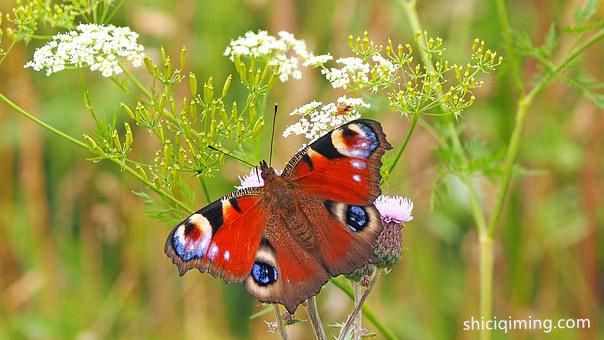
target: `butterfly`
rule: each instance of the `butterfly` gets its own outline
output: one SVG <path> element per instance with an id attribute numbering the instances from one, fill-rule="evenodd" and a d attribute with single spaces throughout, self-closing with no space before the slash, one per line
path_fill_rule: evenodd
<path id="1" fill-rule="evenodd" d="M 264 186 L 243 188 L 213 202 L 189 216 L 171 231 L 165 245 L 165 251 L 182 275 L 190 269 L 206 272 L 229 283 L 243 283 L 247 291 L 261 302 L 280 303 L 292 314 L 304 300 L 317 294 L 331 277 L 349 273 L 369 263 L 375 263 L 374 245 L 382 227 L 379 213 L 372 202 L 380 195 L 380 174 L 381 158 L 385 151 L 391 148 L 379 122 L 360 118 L 343 125 L 327 133 L 295 154 L 280 175 L 264 161 L 260 161 L 260 175 Z"/>

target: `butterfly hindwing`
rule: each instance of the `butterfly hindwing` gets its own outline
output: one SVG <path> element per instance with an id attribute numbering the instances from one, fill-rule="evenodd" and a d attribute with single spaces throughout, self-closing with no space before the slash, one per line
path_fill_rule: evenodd
<path id="1" fill-rule="evenodd" d="M 295 183 L 306 195 L 350 204 L 365 205 L 371 204 L 380 193 L 379 183 L 380 177 L 381 157 L 391 146 L 386 139 L 380 124 L 374 120 L 359 119 L 341 126 L 324 135 L 296 154 L 286 167 L 282 176 Z"/>
<path id="2" fill-rule="evenodd" d="M 254 265 L 257 271 L 252 271 L 245 283 L 247 290 L 260 301 L 283 304 L 292 313 L 301 302 L 317 294 L 330 277 L 349 273 L 362 266 L 376 261 L 373 245 L 382 227 L 378 213 L 374 206 L 355 206 L 303 196 L 297 202 L 296 213 L 289 215 L 274 215 L 269 217 L 265 234 L 258 251 Z"/>
<path id="3" fill-rule="evenodd" d="M 214 202 L 194 213 L 174 228 L 166 241 L 165 252 L 177 266 L 181 275 L 193 268 L 209 273 L 228 282 L 241 282 L 248 276 L 254 260 L 261 237 L 265 227 L 266 215 L 259 202 L 259 197 L 253 190 L 248 189 L 234 193 Z"/>

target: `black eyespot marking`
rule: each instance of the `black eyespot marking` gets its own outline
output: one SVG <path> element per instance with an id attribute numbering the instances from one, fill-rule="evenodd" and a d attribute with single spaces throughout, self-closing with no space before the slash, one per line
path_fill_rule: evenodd
<path id="1" fill-rule="evenodd" d="M 188 219 L 187 220 L 185 223 L 185 227 L 184 234 L 185 236 L 189 236 L 196 228 L 196 225 L 193 223 Z"/>
<path id="2" fill-rule="evenodd" d="M 308 154 L 304 154 L 302 157 L 302 161 L 304 161 L 307 165 L 311 171 L 314 170 L 314 165 L 312 161 L 312 160 Z"/>
<path id="3" fill-rule="evenodd" d="M 275 282 L 278 278 L 278 274 L 276 269 L 272 266 L 268 264 L 261 262 L 254 262 L 251 272 L 251 276 L 258 285 L 262 287 L 269 285 Z"/>
<path id="4" fill-rule="evenodd" d="M 328 159 L 332 159 L 344 157 L 336 148 L 333 144 L 331 137 L 331 133 L 327 133 L 329 134 L 324 135 L 311 144 L 311 149 L 317 152 Z"/>
<path id="5" fill-rule="evenodd" d="M 212 230 L 212 234 L 215 234 L 218 229 L 222 226 L 224 222 L 223 217 L 222 204 L 221 200 L 217 200 L 204 208 L 198 212 L 206 218 L 209 222 L 211 226 Z"/>
<path id="6" fill-rule="evenodd" d="M 273 253 L 275 252 L 275 248 L 272 245 L 268 239 L 263 237 L 261 240 L 260 245 L 261 248 L 266 248 L 270 249 Z"/>
<path id="7" fill-rule="evenodd" d="M 330 215 L 335 216 L 334 213 L 334 202 L 329 200 L 325 200 L 323 203 L 325 207 L 330 214 Z"/>
<path id="8" fill-rule="evenodd" d="M 358 133 L 348 127 L 348 125 L 346 125 L 342 127 L 342 133 L 343 137 L 347 138 L 356 136 L 357 134 Z"/>
<path id="9" fill-rule="evenodd" d="M 367 213 L 363 207 L 350 205 L 346 211 L 346 223 L 354 232 L 358 232 L 362 230 L 367 226 L 369 221 L 369 217 Z"/>
<path id="10" fill-rule="evenodd" d="M 242 211 L 238 203 L 238 200 L 234 198 L 230 198 L 229 201 L 230 205 L 239 213 L 243 212 Z"/>

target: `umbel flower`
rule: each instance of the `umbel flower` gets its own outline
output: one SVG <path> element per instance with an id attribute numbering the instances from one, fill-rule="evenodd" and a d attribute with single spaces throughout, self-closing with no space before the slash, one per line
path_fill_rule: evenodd
<path id="1" fill-rule="evenodd" d="M 50 42 L 36 50 L 32 61 L 27 62 L 24 67 L 30 67 L 37 71 L 45 70 L 47 76 L 70 67 L 80 68 L 87 67 L 92 71 L 100 71 L 105 78 L 122 73 L 120 62 L 126 61 L 134 67 L 141 67 L 144 56 L 144 47 L 137 42 L 138 34 L 127 27 L 117 27 L 112 25 L 80 24 L 73 31 L 53 36 Z"/>
<path id="2" fill-rule="evenodd" d="M 232 62 L 237 58 L 257 58 L 264 59 L 268 64 L 276 69 L 276 73 L 282 82 L 288 81 L 290 77 L 297 79 L 301 79 L 301 72 L 299 68 L 300 63 L 306 67 L 318 67 L 333 59 L 329 54 L 316 56 L 312 53 L 308 51 L 306 44 L 303 40 L 296 39 L 294 35 L 285 31 L 280 31 L 277 36 L 270 35 L 265 31 L 252 32 L 248 30 L 245 34 L 230 42 L 224 53 Z"/>
<path id="3" fill-rule="evenodd" d="M 359 108 L 369 108 L 370 105 L 360 98 L 349 98 L 343 95 L 334 103 L 323 104 L 317 101 L 313 101 L 298 108 L 289 114 L 302 116 L 299 121 L 289 126 L 284 130 L 283 135 L 285 137 L 292 135 L 304 135 L 309 141 L 313 141 L 329 131 L 352 120 L 360 118 Z M 345 111 L 339 108 L 347 108 Z"/>

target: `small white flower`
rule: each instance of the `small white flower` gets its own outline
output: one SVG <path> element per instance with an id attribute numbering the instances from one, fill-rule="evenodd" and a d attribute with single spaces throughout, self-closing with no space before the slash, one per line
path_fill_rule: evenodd
<path id="1" fill-rule="evenodd" d="M 381 220 L 385 223 L 393 222 L 397 223 L 410 222 L 413 218 L 412 212 L 413 208 L 413 203 L 410 199 L 399 196 L 391 196 L 381 195 L 375 200 L 374 204 L 378 210 L 381 216 Z"/>
<path id="2" fill-rule="evenodd" d="M 312 67 L 317 67 L 321 66 L 329 61 L 333 60 L 333 58 L 330 54 L 320 55 L 316 56 L 312 54 L 309 54 L 309 55 L 306 59 L 303 64 L 303 66 L 307 67 L 311 66 Z"/>
<path id="3" fill-rule="evenodd" d="M 389 60 L 385 58 L 380 54 L 376 54 L 372 56 L 372 61 L 376 63 L 375 68 L 377 72 L 378 76 L 385 78 L 390 78 L 397 72 L 398 68 L 396 65 Z"/>
<path id="4" fill-rule="evenodd" d="M 370 72 L 370 67 L 368 64 L 364 63 L 362 59 L 355 57 L 348 57 L 346 58 L 341 58 L 336 60 L 336 62 L 343 65 L 341 68 L 336 68 L 322 69 L 322 72 L 331 84 L 333 88 L 342 88 L 346 89 L 351 83 L 364 83 L 369 81 L 368 73 Z"/>
<path id="5" fill-rule="evenodd" d="M 295 57 L 288 57 L 284 55 L 279 55 L 272 59 L 268 64 L 277 67 L 277 74 L 281 82 L 286 82 L 291 75 L 295 79 L 301 79 L 301 73 L 298 68 L 298 59 Z"/>
<path id="6" fill-rule="evenodd" d="M 361 107 L 368 108 L 369 104 L 365 103 L 363 99 L 359 98 L 349 98 L 342 96 L 334 103 L 330 103 L 323 105 L 321 102 L 313 101 L 302 106 L 290 113 L 290 115 L 300 115 L 301 117 L 299 121 L 289 126 L 284 130 L 283 135 L 285 137 L 292 135 L 304 135 L 308 140 L 313 141 L 329 131 L 352 120 L 360 118 L 360 113 L 356 110 Z M 342 106 L 349 107 L 349 110 L 341 111 L 337 109 Z"/>
<path id="7" fill-rule="evenodd" d="M 285 31 L 280 31 L 276 37 L 268 34 L 266 31 L 253 32 L 249 31 L 243 35 L 231 41 L 225 50 L 224 55 L 234 62 L 235 57 L 244 58 L 257 58 L 264 59 L 269 65 L 274 67 L 274 71 L 282 82 L 287 82 L 290 78 L 300 79 L 302 74 L 299 68 L 300 63 L 305 67 L 311 66 L 316 67 L 332 59 L 331 55 L 322 55 L 316 56 L 308 51 L 305 41 L 296 39 L 294 35 Z"/>
<path id="8" fill-rule="evenodd" d="M 105 26 L 94 24 L 79 24 L 74 31 L 53 36 L 52 41 L 34 51 L 33 60 L 26 63 L 24 67 L 30 67 L 37 71 L 46 70 L 46 75 L 58 72 L 68 67 L 75 67 L 79 68 L 86 67 L 93 71 L 100 71 L 104 77 L 109 77 L 121 73 L 122 69 L 119 64 L 120 60 L 125 60 L 135 67 L 141 66 L 144 56 L 144 47 L 137 42 L 138 34 L 127 27 L 118 27 L 111 25 Z"/>
<path id="9" fill-rule="evenodd" d="M 252 168 L 249 174 L 239 178 L 240 182 L 240 185 L 235 187 L 239 190 L 254 187 L 260 187 L 264 186 L 264 181 L 261 175 L 261 171 L 256 168 Z M 279 176 L 282 172 L 282 170 L 275 169 L 275 171 Z"/>

